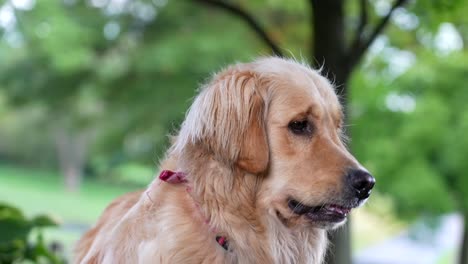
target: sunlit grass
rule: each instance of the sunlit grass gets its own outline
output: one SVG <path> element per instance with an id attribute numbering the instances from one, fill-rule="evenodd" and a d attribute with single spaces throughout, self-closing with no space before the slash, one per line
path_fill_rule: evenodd
<path id="1" fill-rule="evenodd" d="M 437 262 L 437 264 L 449 264 L 456 263 L 456 255 L 454 250 L 453 250 L 446 252 Z"/>
<path id="2" fill-rule="evenodd" d="M 0 201 L 8 203 L 19 208 L 28 216 L 32 216 L 45 213 L 55 218 L 58 222 L 62 224 L 59 228 L 48 228 L 43 232 L 47 242 L 58 241 L 63 245 L 65 254 L 69 256 L 75 243 L 79 238 L 84 230 L 88 228 L 96 221 L 103 210 L 113 199 L 124 193 L 136 189 L 130 187 L 116 186 L 92 180 L 85 180 L 79 192 L 75 193 L 67 192 L 64 187 L 62 177 L 57 173 L 12 167 L 0 166 Z"/>
<path id="3" fill-rule="evenodd" d="M 352 224 L 352 242 L 353 250 L 358 251 L 364 248 L 378 243 L 384 241 L 384 240 L 397 235 L 407 227 L 407 223 L 401 221 L 396 218 L 390 201 L 377 193 L 373 193 L 373 194 L 367 203 L 363 207 L 355 209 L 352 214 L 351 222 Z"/>
<path id="4" fill-rule="evenodd" d="M 76 193 L 67 192 L 64 188 L 62 178 L 57 173 L 31 170 L 11 167 L 0 167 L 0 201 L 5 201 L 18 207 L 24 211 L 27 215 L 34 215 L 40 213 L 47 213 L 55 217 L 61 221 L 83 223 L 89 223 L 94 222 L 105 207 L 110 201 L 122 194 L 131 190 L 131 188 L 118 186 L 87 180 L 83 182 L 81 190 Z"/>

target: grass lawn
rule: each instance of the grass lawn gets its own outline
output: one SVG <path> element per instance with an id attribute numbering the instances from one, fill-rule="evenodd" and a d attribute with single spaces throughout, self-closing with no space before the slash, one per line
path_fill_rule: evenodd
<path id="1" fill-rule="evenodd" d="M 60 221 L 65 222 L 81 223 L 88 224 L 94 222 L 109 202 L 120 195 L 133 189 L 129 188 L 121 187 L 98 182 L 88 181 L 84 181 L 81 190 L 76 193 L 67 192 L 63 187 L 62 179 L 58 174 L 51 172 L 37 171 L 11 167 L 0 167 L 0 201 L 5 201 L 18 207 L 24 211 L 29 216 L 40 213 L 47 213 L 55 217 Z"/>
<path id="2" fill-rule="evenodd" d="M 65 252 L 69 257 L 74 244 L 81 235 L 84 230 L 95 222 L 105 207 L 114 199 L 122 194 L 135 189 L 127 187 L 117 186 L 95 181 L 84 181 L 80 191 L 76 193 L 71 193 L 64 190 L 62 179 L 58 173 L 4 166 L 0 166 L 0 202 L 6 202 L 19 208 L 28 216 L 32 216 L 39 214 L 46 213 L 65 225 L 60 228 L 50 228 L 44 231 L 44 235 L 47 241 L 51 241 L 56 240 L 63 244 Z"/>
<path id="3" fill-rule="evenodd" d="M 456 263 L 457 259 L 456 252 L 454 251 L 448 251 L 440 258 L 436 264 L 451 264 Z"/>
<path id="4" fill-rule="evenodd" d="M 364 249 L 369 246 L 377 244 L 389 238 L 399 234 L 409 226 L 404 222 L 396 218 L 392 210 L 391 204 L 388 200 L 377 193 L 373 193 L 373 194 L 369 201 L 363 206 L 354 210 L 351 214 L 352 245 L 354 251 L 358 251 Z"/>

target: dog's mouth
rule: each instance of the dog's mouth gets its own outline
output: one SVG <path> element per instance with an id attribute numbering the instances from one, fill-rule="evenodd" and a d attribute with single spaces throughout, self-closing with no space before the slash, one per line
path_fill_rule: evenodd
<path id="1" fill-rule="evenodd" d="M 319 222 L 338 223 L 344 221 L 352 208 L 339 205 L 335 204 L 325 204 L 318 206 L 311 206 L 305 205 L 291 198 L 288 202 L 288 206 L 295 214 L 299 215 L 304 216 L 309 220 L 313 222 Z"/>

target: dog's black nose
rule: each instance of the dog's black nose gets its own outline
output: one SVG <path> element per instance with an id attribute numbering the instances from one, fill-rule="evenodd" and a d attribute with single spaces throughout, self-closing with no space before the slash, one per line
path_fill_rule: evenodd
<path id="1" fill-rule="evenodd" d="M 375 184 L 375 179 L 371 174 L 364 170 L 356 169 L 355 169 L 348 172 L 348 178 L 351 185 L 354 189 L 358 198 L 362 200 L 368 198 L 370 195 L 371 191 Z"/>

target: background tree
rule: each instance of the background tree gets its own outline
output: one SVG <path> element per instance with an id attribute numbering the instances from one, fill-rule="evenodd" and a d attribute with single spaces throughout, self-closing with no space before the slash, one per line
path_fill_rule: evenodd
<path id="1" fill-rule="evenodd" d="M 211 44 L 219 41 L 209 26 L 210 21 L 200 19 L 201 12 L 193 12 L 190 5 L 175 2 L 166 7 L 166 2 L 136 1 L 109 2 L 103 1 L 36 1 L 30 8 L 13 5 L 14 1 L 7 1 L 2 8 L 14 10 L 15 20 L 2 32 L 4 37 L 0 81 L 9 108 L 21 109 L 26 115 L 35 111 L 34 123 L 18 123 L 10 118 L 11 131 L 4 131 L 4 156 L 11 160 L 30 161 L 41 164 L 49 164 L 51 160 L 62 170 L 68 190 L 77 190 L 83 174 L 88 167 L 88 173 L 103 174 L 122 163 L 134 161 L 152 165 L 164 148 L 166 140 L 165 133 L 181 120 L 189 99 L 195 92 L 196 84 L 223 60 L 231 62 L 235 58 L 245 58 L 249 51 L 235 44 L 237 39 L 243 38 L 243 29 L 224 37 L 221 46 Z M 12 138 L 17 138 L 19 134 L 24 134 L 24 138 L 43 137 L 44 144 L 40 145 L 42 155 L 29 159 L 31 145 L 26 146 L 24 152 L 15 145 Z M 39 126 L 44 134 L 27 134 L 37 130 Z M 184 21 L 173 21 L 176 16 L 185 16 Z M 226 47 L 232 53 L 228 56 L 224 55 Z M 226 24 L 226 18 L 220 18 L 220 23 Z M 201 31 L 196 26 L 207 29 Z M 190 38 L 190 43 L 184 40 Z"/>

